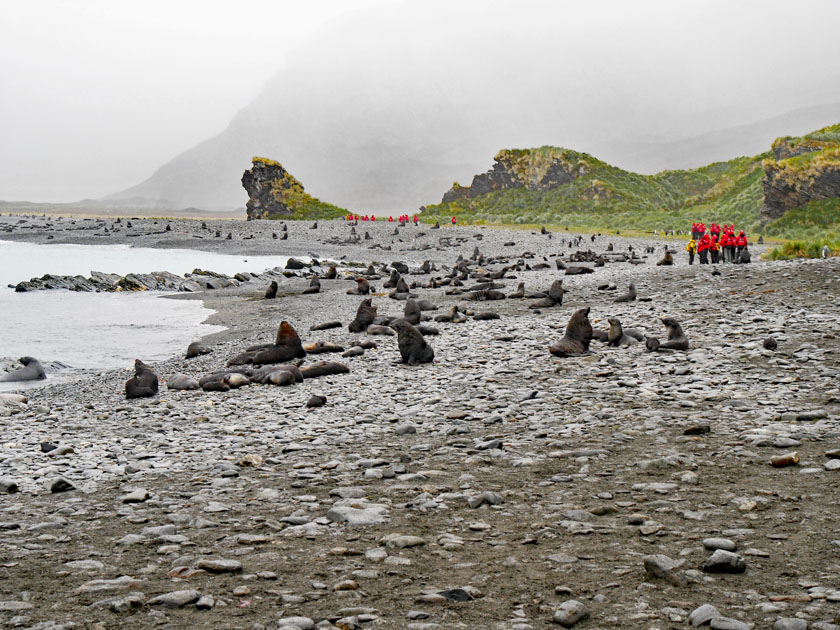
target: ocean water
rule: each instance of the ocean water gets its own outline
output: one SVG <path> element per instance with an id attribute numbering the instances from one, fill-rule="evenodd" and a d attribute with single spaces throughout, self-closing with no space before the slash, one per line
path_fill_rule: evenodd
<path id="1" fill-rule="evenodd" d="M 203 323 L 212 312 L 196 300 L 172 300 L 157 292 L 121 293 L 81 293 L 59 290 L 18 293 L 6 286 L 46 274 L 89 276 L 91 271 L 125 274 L 167 270 L 182 275 L 196 268 L 207 269 L 232 275 L 237 272 L 258 271 L 286 264 L 287 256 L 251 256 L 223 255 L 191 250 L 163 250 L 147 248 L 133 248 L 126 245 L 45 245 L 0 241 L 0 358 L 15 358 L 29 354 L 44 363 L 57 361 L 71 367 L 48 375 L 47 381 L 72 379 L 85 372 L 116 368 L 131 368 L 136 357 L 146 361 L 161 360 L 183 352 L 190 342 L 224 328 Z M 20 384 L 0 383 L 0 391 L 19 388 Z"/>

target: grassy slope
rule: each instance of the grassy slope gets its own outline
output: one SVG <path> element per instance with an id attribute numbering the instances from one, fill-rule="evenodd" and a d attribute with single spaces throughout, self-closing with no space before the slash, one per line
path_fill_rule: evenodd
<path id="1" fill-rule="evenodd" d="M 645 230 L 685 229 L 694 221 L 732 223 L 752 234 L 762 233 L 785 238 L 803 238 L 840 228 L 840 218 L 837 211 L 840 199 L 824 200 L 791 212 L 777 221 L 763 225 L 760 214 L 763 198 L 763 160 L 774 160 L 771 151 L 752 157 L 743 157 L 690 170 L 666 171 L 649 176 L 629 172 L 607 164 L 586 154 L 566 151 L 571 158 L 586 163 L 589 173 L 550 191 L 533 191 L 522 188 L 489 193 L 473 199 L 429 206 L 423 214 L 424 221 L 447 220 L 453 215 L 466 222 L 496 224 L 546 224 L 567 226 L 571 228 L 605 230 L 622 229 Z M 775 142 L 786 142 L 793 147 L 806 143 L 819 151 L 778 162 L 793 170 L 800 171 L 827 159 L 832 161 L 838 158 L 836 142 L 840 141 L 840 125 L 834 125 L 799 138 L 782 138 Z M 512 151 L 517 157 L 529 151 L 536 161 L 547 153 L 560 153 L 563 149 L 543 147 L 537 149 Z"/>

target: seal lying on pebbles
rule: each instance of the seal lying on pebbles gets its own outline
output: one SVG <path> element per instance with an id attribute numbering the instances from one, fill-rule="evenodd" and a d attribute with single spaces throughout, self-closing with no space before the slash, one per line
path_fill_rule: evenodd
<path id="1" fill-rule="evenodd" d="M 272 299 L 276 298 L 277 293 L 278 289 L 278 283 L 273 279 L 271 283 L 267 289 L 264 295 L 264 299 Z"/>
<path id="2" fill-rule="evenodd" d="M 689 346 L 688 340 L 680 325 L 674 318 L 667 317 L 661 319 L 667 330 L 667 341 L 661 344 L 657 338 L 648 338 L 646 341 L 646 347 L 649 351 L 653 351 L 665 349 L 670 350 L 688 350 Z"/>
<path id="3" fill-rule="evenodd" d="M 630 283 L 627 293 L 617 297 L 612 301 L 615 303 L 623 303 L 633 301 L 636 299 L 637 295 L 636 289 L 634 283 Z"/>
<path id="4" fill-rule="evenodd" d="M 372 298 L 368 298 L 363 300 L 357 309 L 354 320 L 348 326 L 349 332 L 354 333 L 364 332 L 373 322 L 376 317 L 376 307 L 372 307 Z"/>
<path id="5" fill-rule="evenodd" d="M 129 399 L 154 396 L 158 391 L 158 378 L 150 366 L 144 363 L 139 359 L 135 359 L 135 375 L 125 383 L 125 394 L 127 399 Z"/>
<path id="6" fill-rule="evenodd" d="M 197 341 L 190 344 L 187 349 L 186 354 L 187 359 L 193 358 L 201 355 L 208 354 L 212 351 L 200 342 Z"/>
<path id="7" fill-rule="evenodd" d="M 236 389 L 253 383 L 248 377 L 243 374 L 236 372 L 221 372 L 204 376 L 198 381 L 201 388 L 205 391 L 227 391 L 230 389 Z"/>
<path id="8" fill-rule="evenodd" d="M 554 281 L 547 292 L 545 297 L 529 305 L 529 309 L 548 308 L 562 304 L 563 295 L 566 291 L 562 285 L 562 278 Z"/>
<path id="9" fill-rule="evenodd" d="M 549 350 L 551 354 L 560 357 L 567 357 L 581 354 L 587 351 L 592 337 L 592 327 L 588 317 L 590 311 L 590 307 L 585 307 L 574 312 L 569 320 L 566 328 L 564 337 L 556 343 L 550 345 Z"/>
<path id="10" fill-rule="evenodd" d="M 639 343 L 639 340 L 624 333 L 620 320 L 617 318 L 607 318 L 610 325 L 608 333 L 608 346 L 613 347 L 627 346 Z"/>
<path id="11" fill-rule="evenodd" d="M 315 377 L 349 373 L 349 369 L 346 365 L 336 362 L 321 361 L 315 364 L 302 366 L 300 369 L 304 379 L 317 378 Z"/>
<path id="12" fill-rule="evenodd" d="M 306 403 L 305 408 L 317 408 L 323 406 L 326 402 L 326 397 L 322 395 L 313 394 Z"/>
<path id="13" fill-rule="evenodd" d="M 313 354 L 327 353 L 344 352 L 344 348 L 336 344 L 322 341 L 318 341 L 304 346 L 304 350 L 308 353 Z"/>
<path id="14" fill-rule="evenodd" d="M 180 373 L 174 373 L 167 381 L 167 388 L 173 390 L 195 390 L 200 388 L 199 381 L 193 377 Z"/>
<path id="15" fill-rule="evenodd" d="M 343 325 L 340 321 L 331 321 L 311 326 L 309 330 L 312 331 L 318 331 L 330 329 L 335 328 L 339 328 Z"/>
<path id="16" fill-rule="evenodd" d="M 46 374 L 42 366 L 38 360 L 29 356 L 19 357 L 19 361 L 24 367 L 9 373 L 0 376 L 0 382 L 18 382 L 47 379 Z"/>
<path id="17" fill-rule="evenodd" d="M 496 320 L 500 319 L 500 315 L 497 313 L 488 311 L 486 312 L 481 312 L 473 316 L 473 320 L 479 321 Z"/>
<path id="18" fill-rule="evenodd" d="M 366 331 L 368 335 L 377 335 L 394 336 L 394 331 L 390 327 L 390 321 L 389 324 L 372 324 L 367 327 Z"/>
<path id="19" fill-rule="evenodd" d="M 397 331 L 398 339 L 398 346 L 402 362 L 411 365 L 429 363 L 434 360 L 434 351 L 417 328 L 416 328 L 407 321 L 398 319 L 391 323 L 391 327 Z"/>
<path id="20" fill-rule="evenodd" d="M 282 321 L 278 330 L 274 345 L 261 345 L 248 347 L 245 352 L 237 355 L 228 361 L 228 366 L 252 363 L 257 365 L 275 363 L 281 363 L 292 359 L 306 357 L 306 352 L 302 346 L 301 341 L 296 331 L 287 321 Z"/>
<path id="21" fill-rule="evenodd" d="M 584 266 L 567 266 L 565 269 L 565 275 L 578 275 L 585 274 L 594 273 L 594 269 Z"/>

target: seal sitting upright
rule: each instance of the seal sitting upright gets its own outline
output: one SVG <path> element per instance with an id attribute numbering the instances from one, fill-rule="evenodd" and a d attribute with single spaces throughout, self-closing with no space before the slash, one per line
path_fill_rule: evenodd
<path id="1" fill-rule="evenodd" d="M 390 325 L 398 334 L 398 346 L 403 364 L 415 365 L 425 363 L 431 363 L 434 359 L 434 353 L 433 349 L 426 341 L 421 333 L 412 325 L 404 319 L 398 319 L 393 321 Z"/>
<path id="2" fill-rule="evenodd" d="M 16 382 L 36 380 L 42 380 L 46 379 L 46 374 L 42 366 L 38 360 L 29 356 L 19 357 L 19 361 L 24 367 L 9 373 L 0 376 L 0 382 Z"/>
<path id="3" fill-rule="evenodd" d="M 582 354 L 588 350 L 593 334 L 593 330 L 588 315 L 590 311 L 590 307 L 576 310 L 569 320 L 563 338 L 549 347 L 550 354 L 560 357 L 567 357 Z"/>
<path id="4" fill-rule="evenodd" d="M 135 375 L 125 383 L 125 394 L 127 399 L 129 399 L 154 396 L 158 391 L 158 378 L 150 366 L 146 364 L 139 359 L 135 359 Z"/>

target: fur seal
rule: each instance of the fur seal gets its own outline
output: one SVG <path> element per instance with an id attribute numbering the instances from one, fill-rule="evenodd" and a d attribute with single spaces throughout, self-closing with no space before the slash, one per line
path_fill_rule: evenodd
<path id="1" fill-rule="evenodd" d="M 347 290 L 347 295 L 366 295 L 370 294 L 371 288 L 369 283 L 367 279 L 358 276 L 355 280 L 357 286 Z"/>
<path id="2" fill-rule="evenodd" d="M 394 336 L 394 331 L 390 327 L 391 321 L 388 325 L 384 325 L 372 324 L 367 327 L 366 332 L 369 335 L 379 335 Z"/>
<path id="3" fill-rule="evenodd" d="M 674 264 L 673 256 L 670 250 L 666 249 L 663 258 L 659 260 L 656 264 L 658 266 L 668 266 Z"/>
<path id="4" fill-rule="evenodd" d="M 567 357 L 582 354 L 588 350 L 593 333 L 591 324 L 588 317 L 590 311 L 590 307 L 585 307 L 574 312 L 568 321 L 564 336 L 560 341 L 550 345 L 549 350 L 551 354 L 560 357 Z"/>
<path id="5" fill-rule="evenodd" d="M 606 330 L 593 328 L 592 338 L 600 342 L 604 343 L 608 342 L 608 331 Z"/>
<path id="6" fill-rule="evenodd" d="M 310 327 L 310 331 L 318 331 L 330 329 L 335 328 L 340 328 L 343 324 L 339 321 L 331 321 L 320 324 L 314 325 Z"/>
<path id="7" fill-rule="evenodd" d="M 392 328 L 397 331 L 398 339 L 398 346 L 402 362 L 411 365 L 415 365 L 425 363 L 431 363 L 434 359 L 434 352 L 432 348 L 426 341 L 422 334 L 415 327 L 405 320 L 396 320 L 390 324 Z"/>
<path id="8" fill-rule="evenodd" d="M 562 278 L 554 281 L 547 292 L 545 297 L 529 305 L 529 309 L 549 308 L 557 305 L 561 305 L 564 293 L 566 292 L 562 285 Z"/>
<path id="9" fill-rule="evenodd" d="M 301 372 L 305 380 L 306 379 L 324 376 L 349 373 L 349 369 L 346 365 L 336 362 L 321 361 L 315 364 L 301 367 Z"/>
<path id="10" fill-rule="evenodd" d="M 264 299 L 272 299 L 276 298 L 278 287 L 278 283 L 273 279 L 271 283 L 264 295 Z"/>
<path id="11" fill-rule="evenodd" d="M 408 298 L 405 305 L 403 319 L 404 319 L 411 324 L 416 326 L 420 323 L 421 315 L 421 310 L 420 308 L 413 298 Z"/>
<path id="12" fill-rule="evenodd" d="M 463 298 L 470 301 L 488 301 L 505 299 L 506 296 L 500 291 L 493 289 L 486 289 L 484 290 L 478 290 L 467 293 Z"/>
<path id="13" fill-rule="evenodd" d="M 337 270 L 335 265 L 331 265 L 328 270 L 324 277 L 325 279 L 330 280 L 336 279 L 337 275 Z"/>
<path id="14" fill-rule="evenodd" d="M 565 275 L 578 275 L 585 274 L 594 273 L 594 269 L 584 266 L 567 266 L 565 269 Z"/>
<path id="15" fill-rule="evenodd" d="M 667 341 L 659 345 L 658 349 L 688 350 L 689 346 L 688 340 L 679 323 L 673 318 L 668 317 L 660 319 L 666 327 L 667 331 Z"/>
<path id="16" fill-rule="evenodd" d="M 507 296 L 510 299 L 517 299 L 524 298 L 525 296 L 524 282 L 520 282 L 517 287 L 516 291 L 515 291 Z"/>
<path id="17" fill-rule="evenodd" d="M 621 303 L 633 301 L 636 299 L 637 295 L 636 289 L 634 283 L 630 283 L 627 293 L 617 297 L 612 301 L 615 303 Z"/>
<path id="18" fill-rule="evenodd" d="M 154 396 L 158 391 L 158 377 L 153 371 L 151 367 L 144 363 L 139 359 L 135 359 L 135 375 L 125 383 L 125 394 L 127 399 L 129 399 Z"/>
<path id="19" fill-rule="evenodd" d="M 317 408 L 323 406 L 326 402 L 326 397 L 321 395 L 312 395 L 309 399 L 306 404 L 306 408 Z"/>
<path id="20" fill-rule="evenodd" d="M 440 334 L 440 330 L 434 327 L 420 324 L 415 326 L 420 333 L 425 336 L 435 336 Z"/>
<path id="21" fill-rule="evenodd" d="M 29 356 L 23 356 L 18 360 L 24 367 L 0 376 L 0 382 L 17 382 L 37 380 L 43 380 L 47 378 L 46 374 L 42 366 L 38 360 Z"/>
<path id="22" fill-rule="evenodd" d="M 259 345 L 246 348 L 246 351 L 237 355 L 228 361 L 227 366 L 241 365 L 252 363 L 256 365 L 285 362 L 292 359 L 306 357 L 306 352 L 302 346 L 301 341 L 296 331 L 286 320 L 280 323 L 274 345 Z"/>
<path id="23" fill-rule="evenodd" d="M 336 344 L 322 341 L 318 341 L 304 346 L 304 350 L 308 353 L 313 354 L 328 353 L 343 352 L 344 348 Z"/>
<path id="24" fill-rule="evenodd" d="M 363 300 L 357 309 L 354 320 L 348 326 L 349 332 L 354 333 L 364 332 L 376 317 L 377 308 L 372 306 L 372 299 L 368 298 Z"/>
<path id="25" fill-rule="evenodd" d="M 195 390 L 200 388 L 199 381 L 193 377 L 180 373 L 174 373 L 167 381 L 167 388 L 173 390 Z"/>
<path id="26" fill-rule="evenodd" d="M 477 321 L 497 320 L 500 319 L 500 315 L 497 313 L 487 311 L 489 312 L 481 312 L 475 315 L 474 315 L 473 319 Z"/>
<path id="27" fill-rule="evenodd" d="M 773 351 L 776 350 L 778 345 L 776 340 L 772 337 L 767 337 L 763 342 L 763 346 L 765 349 Z"/>
<path id="28" fill-rule="evenodd" d="M 639 342 L 639 340 L 624 333 L 620 320 L 616 318 L 607 318 L 610 325 L 608 333 L 608 346 L 612 347 L 616 347 L 632 345 Z"/>
<path id="29" fill-rule="evenodd" d="M 319 277 L 315 274 L 310 281 L 310 286 L 301 293 L 305 295 L 308 294 L 312 294 L 319 293 L 321 288 L 320 281 Z"/>
<path id="30" fill-rule="evenodd" d="M 208 354 L 212 351 L 205 346 L 201 344 L 202 343 L 197 341 L 190 344 L 187 349 L 186 354 L 186 358 L 188 359 L 196 357 L 200 355 Z"/>
<path id="31" fill-rule="evenodd" d="M 364 349 L 359 346 L 354 346 L 342 353 L 341 357 L 351 357 L 360 356 L 364 354 Z"/>
<path id="32" fill-rule="evenodd" d="M 653 352 L 659 349 L 660 343 L 659 339 L 654 337 L 646 337 L 645 342 L 646 350 L 649 352 Z"/>
<path id="33" fill-rule="evenodd" d="M 396 288 L 398 283 L 401 278 L 400 272 L 396 269 L 392 269 L 390 273 L 389 279 L 383 284 L 383 288 L 389 289 L 392 288 Z"/>

